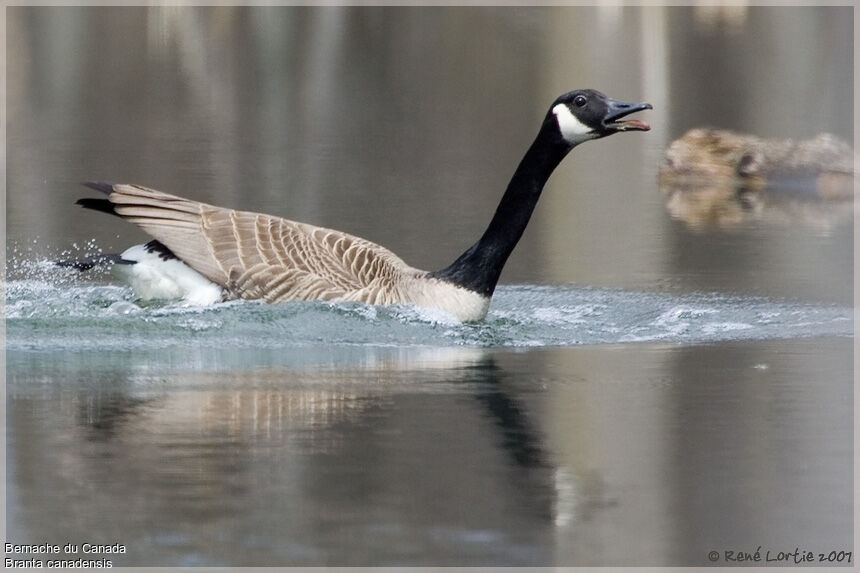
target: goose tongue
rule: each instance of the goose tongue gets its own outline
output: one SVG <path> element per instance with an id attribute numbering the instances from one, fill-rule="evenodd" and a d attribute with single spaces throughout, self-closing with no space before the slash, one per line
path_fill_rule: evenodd
<path id="1" fill-rule="evenodd" d="M 650 125 L 644 121 L 636 119 L 629 120 L 616 122 L 615 121 L 615 125 L 622 131 L 638 130 L 642 131 L 646 131 L 650 130 Z"/>

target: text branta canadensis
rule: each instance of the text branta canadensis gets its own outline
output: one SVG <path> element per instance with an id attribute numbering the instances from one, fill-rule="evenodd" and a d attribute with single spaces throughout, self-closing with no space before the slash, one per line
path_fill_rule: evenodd
<path id="1" fill-rule="evenodd" d="M 413 268 L 384 247 L 345 233 L 264 214 L 222 208 L 135 185 L 91 182 L 88 186 L 107 195 L 105 199 L 84 198 L 77 202 L 83 207 L 115 214 L 139 226 L 156 240 L 133 247 L 121 254 L 59 262 L 82 270 L 102 263 L 113 263 L 115 271 L 125 277 L 139 298 L 181 298 L 195 304 L 207 304 L 231 298 L 260 299 L 272 302 L 294 300 L 358 301 L 374 305 L 407 304 L 440 309 L 463 321 L 483 320 L 503 266 L 523 233 L 548 177 L 571 149 L 582 142 L 624 131 L 648 131 L 649 125 L 639 120 L 622 120 L 625 116 L 652 107 L 647 103 L 629 103 L 611 99 L 596 90 L 571 91 L 557 98 L 544 118 L 539 131 L 516 170 L 485 233 L 448 267 L 431 272 Z"/>

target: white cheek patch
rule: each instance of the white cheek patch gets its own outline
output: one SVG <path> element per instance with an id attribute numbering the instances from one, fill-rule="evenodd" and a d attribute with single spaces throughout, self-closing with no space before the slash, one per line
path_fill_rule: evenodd
<path id="1" fill-rule="evenodd" d="M 574 144 L 597 137 L 592 128 L 582 123 L 570 110 L 565 104 L 561 103 L 553 107 L 552 112 L 556 117 L 560 131 L 565 140 L 572 144 Z"/>

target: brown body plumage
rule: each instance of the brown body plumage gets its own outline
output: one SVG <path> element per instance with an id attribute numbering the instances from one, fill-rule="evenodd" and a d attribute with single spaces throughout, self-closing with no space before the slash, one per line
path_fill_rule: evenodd
<path id="1" fill-rule="evenodd" d="M 376 305 L 407 304 L 438 307 L 464 320 L 476 320 L 485 314 L 489 300 L 467 290 L 428 276 L 427 272 L 410 266 L 385 247 L 346 233 L 264 214 L 223 208 L 135 185 L 116 184 L 108 196 L 116 214 L 138 226 L 166 246 L 180 259 L 203 276 L 225 289 L 227 298 L 261 299 L 270 302 L 297 300 L 353 301 Z"/>

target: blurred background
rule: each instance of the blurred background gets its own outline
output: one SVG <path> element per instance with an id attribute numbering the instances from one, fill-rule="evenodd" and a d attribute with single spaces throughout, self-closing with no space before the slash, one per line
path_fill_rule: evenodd
<path id="1" fill-rule="evenodd" d="M 531 224 L 501 279 L 507 283 L 569 283 L 632 288 L 738 292 L 843 302 L 851 301 L 851 211 L 835 213 L 804 201 L 777 202 L 774 216 L 727 228 L 690 226 L 667 212 L 655 175 L 665 146 L 690 128 L 704 126 L 734 129 L 764 137 L 804 139 L 825 131 L 853 141 L 852 9 L 762 7 L 614 8 L 280 8 L 274 7 L 12 8 L 7 19 L 8 118 L 7 239 L 46 255 L 92 238 L 105 250 L 121 250 L 145 237 L 130 225 L 73 207 L 74 200 L 89 193 L 77 182 L 95 179 L 136 183 L 220 205 L 265 212 L 350 232 L 384 245 L 418 268 L 443 268 L 481 234 L 521 156 L 533 138 L 550 102 L 561 92 L 591 86 L 619 99 L 651 101 L 655 110 L 640 115 L 654 127 L 650 133 L 626 134 L 578 148 L 553 176 Z"/>

